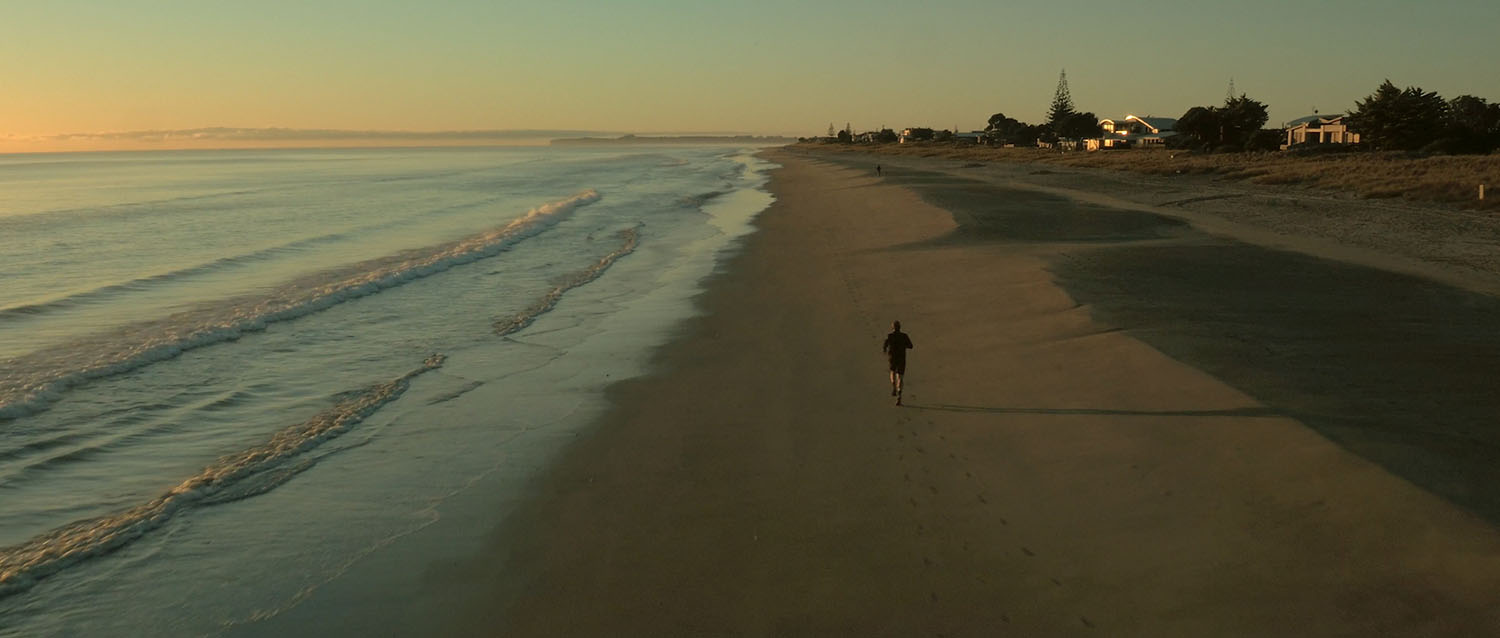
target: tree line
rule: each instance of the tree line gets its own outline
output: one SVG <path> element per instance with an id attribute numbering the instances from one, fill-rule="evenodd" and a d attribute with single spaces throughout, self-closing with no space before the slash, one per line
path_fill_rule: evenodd
<path id="1" fill-rule="evenodd" d="M 1416 87 L 1398 88 L 1387 79 L 1375 92 L 1358 102 L 1346 119 L 1351 129 L 1361 135 L 1361 142 L 1379 150 L 1417 150 L 1431 152 L 1459 154 L 1488 153 L 1500 148 L 1500 103 L 1488 103 L 1485 99 L 1467 94 L 1447 101 L 1434 92 L 1428 92 Z"/>
<path id="2" fill-rule="evenodd" d="M 1484 154 L 1500 149 L 1500 104 L 1467 94 L 1450 100 L 1416 87 L 1398 88 L 1388 80 L 1343 116 L 1350 130 L 1360 135 L 1361 143 L 1339 148 L 1409 151 L 1454 154 Z M 1175 134 L 1164 139 L 1166 147 L 1213 152 L 1264 151 L 1279 149 L 1285 138 L 1285 129 L 1264 129 L 1268 116 L 1267 105 L 1245 95 L 1231 93 L 1221 106 L 1193 106 L 1176 119 Z M 990 144 L 1023 146 L 1102 137 L 1103 131 L 1096 113 L 1076 110 L 1063 71 L 1044 123 L 1032 125 L 998 112 L 989 117 L 984 131 Z M 958 132 L 914 127 L 907 132 L 913 141 L 950 142 Z M 899 139 L 897 132 L 884 127 L 872 136 L 875 143 L 896 143 Z M 844 143 L 853 142 L 853 129 L 848 126 L 836 133 L 830 123 L 830 138 Z"/>
<path id="3" fill-rule="evenodd" d="M 1345 117 L 1351 131 L 1361 134 L 1361 146 L 1377 150 L 1399 150 L 1444 153 L 1490 153 L 1500 147 L 1500 104 L 1467 94 L 1450 100 L 1416 87 L 1399 89 L 1387 79 L 1375 92 L 1359 102 Z M 1268 117 L 1266 105 L 1243 94 L 1229 96 L 1221 106 L 1193 106 L 1176 119 L 1175 135 L 1165 139 L 1167 147 L 1222 152 L 1277 150 L 1284 140 L 1284 129 L 1263 129 Z M 1093 112 L 1078 112 L 1071 101 L 1064 76 L 1052 101 L 1045 124 L 1031 125 L 999 113 L 990 116 L 985 130 L 993 143 L 1026 146 L 1063 139 L 1099 138 L 1103 133 Z"/>

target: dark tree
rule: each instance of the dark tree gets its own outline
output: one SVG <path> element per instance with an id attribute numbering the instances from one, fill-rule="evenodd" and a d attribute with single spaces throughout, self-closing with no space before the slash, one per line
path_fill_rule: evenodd
<path id="1" fill-rule="evenodd" d="M 1260 132 L 1268 118 L 1266 105 L 1242 95 L 1228 97 L 1222 107 L 1193 107 L 1178 118 L 1176 129 L 1186 146 L 1201 149 L 1213 149 L 1251 150 L 1263 148 L 1267 139 Z"/>
<path id="2" fill-rule="evenodd" d="M 1278 129 L 1262 129 L 1249 136 L 1244 145 L 1244 150 L 1249 151 L 1274 151 L 1279 149 L 1285 138 L 1284 130 Z"/>
<path id="3" fill-rule="evenodd" d="M 935 131 L 933 137 L 934 141 L 941 142 L 946 142 L 954 140 L 955 133 L 945 129 Z"/>
<path id="4" fill-rule="evenodd" d="M 1266 105 L 1242 95 L 1227 99 L 1225 105 L 1219 109 L 1218 114 L 1221 131 L 1217 145 L 1245 146 L 1267 121 L 1268 117 Z"/>
<path id="5" fill-rule="evenodd" d="M 1484 99 L 1468 95 L 1464 95 L 1449 101 L 1448 115 L 1445 127 L 1446 140 L 1452 152 L 1469 153 L 1488 153 L 1500 147 L 1500 104 L 1489 104 Z"/>
<path id="6" fill-rule="evenodd" d="M 1198 106 L 1191 108 L 1177 119 L 1176 130 L 1180 135 L 1190 140 L 1189 146 L 1200 148 L 1212 148 L 1218 145 L 1220 137 L 1221 126 L 1219 110 L 1213 107 Z"/>
<path id="7" fill-rule="evenodd" d="M 1099 137 L 1103 134 L 1098 118 L 1091 112 L 1074 113 L 1067 116 L 1052 128 L 1059 138 L 1078 139 Z"/>
<path id="8" fill-rule="evenodd" d="M 1366 98 L 1356 103 L 1356 109 L 1348 114 L 1350 128 L 1361 135 L 1362 141 L 1380 150 L 1417 150 L 1440 137 L 1448 120 L 1449 104 L 1434 92 L 1426 92 L 1417 87 L 1397 88 L 1387 79 L 1376 91 Z"/>
<path id="9" fill-rule="evenodd" d="M 1009 126 L 1020 122 L 1001 113 L 994 113 L 987 121 L 986 131 L 993 131 L 1001 127 Z"/>
<path id="10" fill-rule="evenodd" d="M 847 130 L 841 130 L 837 132 L 837 140 L 841 143 L 852 143 L 852 136 L 850 132 L 846 129 Z"/>
<path id="11" fill-rule="evenodd" d="M 1066 76 L 1065 68 L 1060 74 L 1059 81 L 1051 104 L 1049 108 L 1047 126 L 1060 135 L 1059 126 L 1069 117 L 1075 114 L 1075 108 L 1071 96 Z"/>
<path id="12" fill-rule="evenodd" d="M 910 137 L 916 141 L 931 141 L 934 137 L 934 130 L 930 128 L 912 128 Z"/>
<path id="13" fill-rule="evenodd" d="M 894 143 L 898 141 L 899 137 L 892 129 L 886 128 L 880 130 L 875 137 L 876 142 L 881 143 Z"/>
<path id="14" fill-rule="evenodd" d="M 1002 113 L 997 113 L 990 117 L 986 129 L 987 136 L 992 143 L 1004 144 L 1027 145 L 1035 144 L 1038 134 L 1037 128 L 1006 116 Z"/>

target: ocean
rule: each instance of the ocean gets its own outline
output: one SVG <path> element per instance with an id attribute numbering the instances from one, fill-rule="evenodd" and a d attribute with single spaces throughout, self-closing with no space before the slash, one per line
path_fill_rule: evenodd
<path id="1" fill-rule="evenodd" d="M 515 498 L 568 439 L 585 433 L 604 408 L 605 387 L 644 372 L 650 355 L 694 309 L 693 298 L 772 199 L 762 188 L 771 165 L 737 146 L 187 151 L 0 156 L 0 636 L 91 635 L 213 635 L 259 622 L 297 606 L 358 563 L 427 528 L 477 486 L 495 499 Z"/>

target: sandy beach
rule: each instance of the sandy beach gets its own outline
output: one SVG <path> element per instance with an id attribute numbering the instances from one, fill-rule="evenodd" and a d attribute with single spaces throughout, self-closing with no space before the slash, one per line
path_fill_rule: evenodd
<path id="1" fill-rule="evenodd" d="M 1286 328 L 1328 275 L 1400 311 L 1405 294 L 1443 310 L 1492 299 L 1432 282 L 1207 235 L 1184 221 L 1014 191 L 962 195 L 943 173 L 875 174 L 828 158 L 774 151 L 776 203 L 758 220 L 759 230 L 701 301 L 704 310 L 658 358 L 655 374 L 616 385 L 609 418 L 569 448 L 508 525 L 492 533 L 489 550 L 428 581 L 433 598 L 449 601 L 442 631 L 465 635 L 944 635 L 1267 635 L 1360 636 L 1485 635 L 1500 630 L 1500 535 L 1493 526 L 1492 434 L 1440 432 L 1482 426 L 1494 393 L 1477 387 L 1448 388 L 1468 402 L 1390 395 L 1407 372 L 1378 375 L 1372 366 L 1454 378 L 1494 367 L 1494 340 L 1468 322 L 1447 329 L 1449 371 L 1443 375 L 1418 343 L 1394 344 L 1406 359 L 1343 360 L 1318 344 L 1333 338 L 1315 310 L 1310 333 Z M 892 404 L 879 345 L 892 319 L 901 319 L 914 342 L 904 408 Z M 1241 334 L 1223 318 L 1193 316 L 1236 294 L 1236 285 L 1256 292 L 1252 306 L 1277 298 L 1278 313 L 1240 318 Z M 1348 326 L 1355 345 L 1368 346 L 1419 319 L 1396 312 L 1388 321 Z M 1225 290 L 1218 300 L 1198 300 L 1180 280 Z M 1268 274 L 1202 282 L 1230 265 Z M 1379 392 L 1387 393 L 1378 409 L 1339 413 Z M 1248 340 L 1274 355 L 1255 358 L 1233 344 Z M 930 204 L 932 189 L 949 193 L 947 210 Z M 1281 373 L 1311 361 L 1324 366 L 1293 375 Z"/>

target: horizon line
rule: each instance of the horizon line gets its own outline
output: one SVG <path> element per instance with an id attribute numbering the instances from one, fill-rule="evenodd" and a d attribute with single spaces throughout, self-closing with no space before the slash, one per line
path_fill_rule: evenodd
<path id="1" fill-rule="evenodd" d="M 519 146 L 544 145 L 553 140 L 598 137 L 650 136 L 764 136 L 755 133 L 715 131 L 693 131 L 635 132 L 612 130 L 568 129 L 473 129 L 407 130 L 216 126 L 180 129 L 150 129 L 65 133 L 42 135 L 0 134 L 0 154 L 170 150 L 226 150 L 247 149 L 341 147 L 482 146 Z"/>

